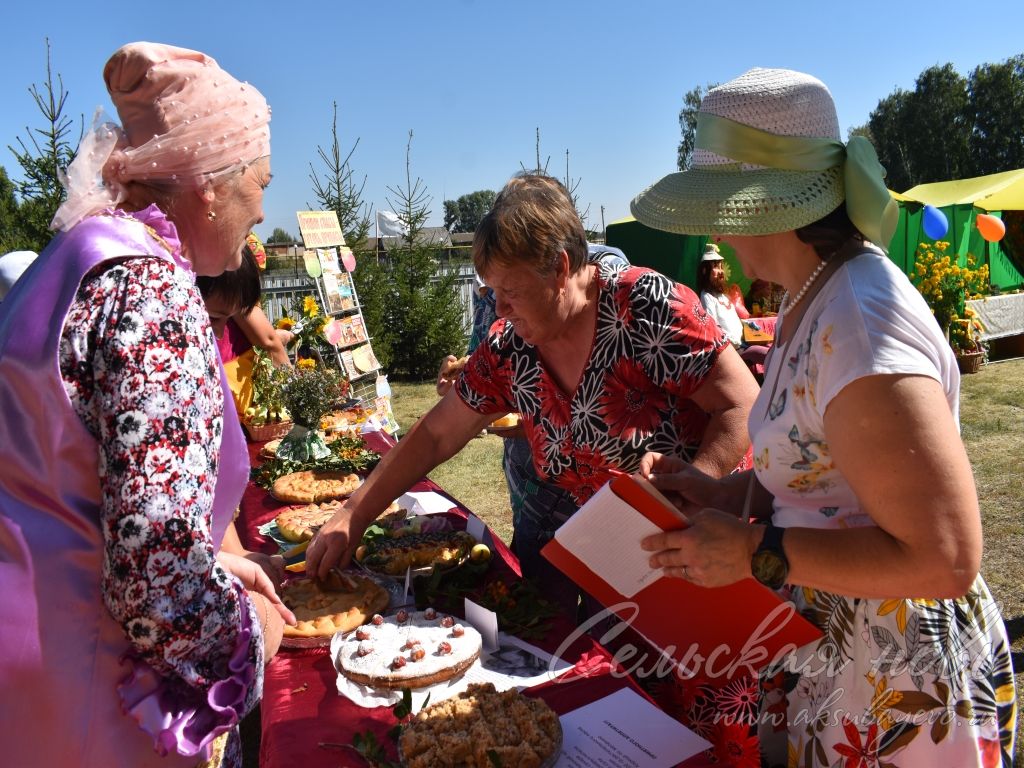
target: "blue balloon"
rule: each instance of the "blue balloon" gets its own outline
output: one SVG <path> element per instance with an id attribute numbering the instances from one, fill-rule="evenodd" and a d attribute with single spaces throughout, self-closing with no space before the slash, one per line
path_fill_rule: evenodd
<path id="1" fill-rule="evenodd" d="M 934 240 L 938 240 L 946 235 L 949 226 L 946 215 L 939 209 L 931 205 L 925 205 L 922 214 L 922 226 L 924 231 L 927 236 Z"/>

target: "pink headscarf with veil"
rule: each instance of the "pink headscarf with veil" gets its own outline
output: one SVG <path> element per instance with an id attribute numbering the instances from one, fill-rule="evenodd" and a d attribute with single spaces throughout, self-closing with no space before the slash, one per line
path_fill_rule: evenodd
<path id="1" fill-rule="evenodd" d="M 126 197 L 125 184 L 138 180 L 202 185 L 270 154 L 270 109 L 264 97 L 253 86 L 239 81 L 219 67 L 215 60 L 200 52 L 157 43 L 141 42 L 126 45 L 116 51 L 104 67 L 104 80 L 123 125 L 101 123 L 99 110 L 92 130 L 83 138 L 76 158 L 61 179 L 69 195 L 56 214 L 50 228 L 65 232 L 91 213 L 120 204 Z"/>

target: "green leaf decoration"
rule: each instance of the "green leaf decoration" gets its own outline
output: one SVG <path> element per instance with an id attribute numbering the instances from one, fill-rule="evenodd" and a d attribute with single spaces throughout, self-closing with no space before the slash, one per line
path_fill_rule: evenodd
<path id="1" fill-rule="evenodd" d="M 320 420 L 343 396 L 344 378 L 338 371 L 324 367 L 306 369 L 296 366 L 281 387 L 281 396 L 287 409 L 295 423 L 313 430 L 319 426 Z"/>
<path id="2" fill-rule="evenodd" d="M 279 477 L 295 472 L 307 470 L 336 471 L 347 473 L 367 474 L 380 460 L 380 454 L 367 448 L 363 438 L 342 437 L 329 443 L 330 455 L 322 459 L 306 461 L 293 461 L 279 457 L 265 460 L 259 467 L 252 469 L 252 480 L 261 487 L 268 490 Z"/>
<path id="3" fill-rule="evenodd" d="M 407 690 L 403 692 L 403 700 L 394 705 L 392 710 L 395 717 L 399 720 L 403 720 L 412 713 L 411 700 L 407 700 L 404 694 L 409 692 Z"/>

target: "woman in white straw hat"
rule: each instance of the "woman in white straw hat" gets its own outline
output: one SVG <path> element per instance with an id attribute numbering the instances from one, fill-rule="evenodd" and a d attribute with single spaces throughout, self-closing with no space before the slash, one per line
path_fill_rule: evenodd
<path id="1" fill-rule="evenodd" d="M 632 201 L 633 216 L 647 225 L 679 233 L 708 234 L 731 246 L 748 276 L 781 283 L 787 290 L 763 387 L 748 422 L 755 453 L 755 470 L 714 481 L 668 455 L 649 454 L 641 466 L 661 489 L 680 494 L 693 525 L 685 531 L 653 536 L 643 542 L 654 566 L 703 586 L 723 585 L 750 576 L 781 592 L 825 632 L 818 646 L 761 675 L 773 690 L 775 718 L 763 716 L 758 724 L 764 765 L 787 765 L 787 751 L 801 765 L 984 766 L 1013 763 L 1015 695 L 1005 628 L 979 569 L 983 541 L 978 502 L 970 466 L 958 432 L 959 377 L 951 349 L 920 295 L 884 253 L 897 217 L 872 146 L 860 136 L 842 144 L 832 97 L 820 80 L 782 69 L 754 69 L 708 92 L 699 110 L 692 168 L 663 178 Z M 746 517 L 757 517 L 767 525 L 747 525 Z"/>

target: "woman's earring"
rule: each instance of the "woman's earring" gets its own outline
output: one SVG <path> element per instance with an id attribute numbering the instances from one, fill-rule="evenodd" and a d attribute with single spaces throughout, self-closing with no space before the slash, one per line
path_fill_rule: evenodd
<path id="1" fill-rule="evenodd" d="M 207 217 L 210 222 L 214 222 L 217 217 L 217 216 L 216 212 L 211 209 L 207 213 Z"/>

